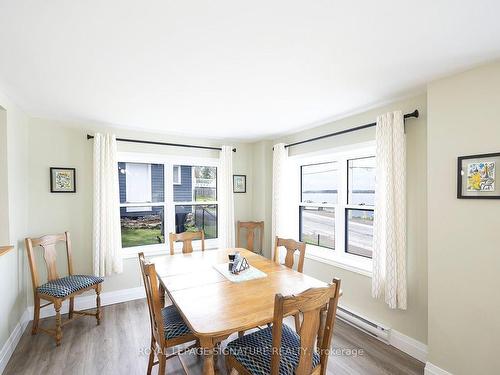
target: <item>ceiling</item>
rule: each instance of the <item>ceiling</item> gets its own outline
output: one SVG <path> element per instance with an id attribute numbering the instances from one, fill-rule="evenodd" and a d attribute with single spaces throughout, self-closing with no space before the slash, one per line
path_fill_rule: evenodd
<path id="1" fill-rule="evenodd" d="M 123 127 L 204 137 L 249 140 L 268 138 L 301 129 L 421 90 L 431 80 L 500 57 L 500 2 L 496 0 L 471 1 L 437 0 L 408 1 L 394 0 L 365 1 L 225 0 L 157 0 L 0 0 L 0 88 L 31 115 L 63 120 L 101 122 Z"/>

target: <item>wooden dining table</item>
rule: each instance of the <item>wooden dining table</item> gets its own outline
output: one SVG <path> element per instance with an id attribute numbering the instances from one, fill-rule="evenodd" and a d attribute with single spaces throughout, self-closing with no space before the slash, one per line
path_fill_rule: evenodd
<path id="1" fill-rule="evenodd" d="M 155 257 L 150 259 L 155 265 L 163 295 L 167 293 L 172 302 L 177 308 L 192 331 L 198 338 L 204 355 L 203 375 L 215 374 L 214 361 L 214 347 L 233 333 L 247 330 L 273 322 L 274 304 L 276 294 L 288 295 L 303 292 L 309 288 L 326 286 L 326 283 L 278 264 L 264 257 L 239 247 L 238 249 L 222 249 L 193 252 L 188 254 L 179 254 Z M 228 255 L 237 251 L 245 257 L 250 265 L 265 273 L 267 277 L 240 282 L 232 282 L 214 268 L 216 264 L 228 263 Z M 322 319 L 324 325 L 324 315 Z"/>

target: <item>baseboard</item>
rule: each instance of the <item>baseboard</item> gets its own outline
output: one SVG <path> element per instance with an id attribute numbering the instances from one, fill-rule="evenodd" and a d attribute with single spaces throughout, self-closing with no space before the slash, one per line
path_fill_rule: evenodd
<path id="1" fill-rule="evenodd" d="M 14 329 L 0 351 L 0 374 L 2 374 L 8 363 L 26 327 L 29 322 L 29 318 L 28 309 L 26 309 L 22 315 L 20 321 L 16 325 Z"/>
<path id="2" fill-rule="evenodd" d="M 424 363 L 427 361 L 427 354 L 428 350 L 426 345 L 421 342 L 416 340 L 397 331 L 392 328 L 390 332 L 389 344 L 409 355 L 414 358 Z"/>
<path id="3" fill-rule="evenodd" d="M 425 375 L 452 375 L 451 373 L 443 369 L 442 369 L 435 365 L 429 362 L 427 362 L 425 367 L 424 374 Z"/>
<path id="4" fill-rule="evenodd" d="M 104 306 L 145 298 L 145 289 L 142 287 L 133 288 L 120 290 L 101 293 L 101 306 Z M 75 300 L 75 310 L 86 310 L 95 308 L 96 304 L 96 299 L 95 294 L 89 294 L 76 297 Z M 51 305 L 41 309 L 40 314 L 40 318 L 50 317 L 55 315 L 55 311 L 52 304 Z M 65 301 L 61 309 L 61 314 L 66 314 L 69 309 L 69 301 Z M 32 320 L 33 314 L 33 306 L 29 306 L 28 309 L 30 320 Z"/>
<path id="5" fill-rule="evenodd" d="M 428 350 L 427 345 L 404 334 L 389 327 L 387 327 L 380 323 L 375 322 L 371 319 L 356 312 L 346 307 L 338 305 L 346 311 L 350 312 L 380 327 L 384 327 L 384 331 L 388 334 L 382 335 L 372 332 L 357 324 L 353 324 L 343 318 L 343 314 L 340 314 L 340 310 L 337 311 L 337 319 L 342 320 L 353 327 L 376 338 L 385 344 L 391 345 L 396 348 L 414 358 L 426 364 Z"/>

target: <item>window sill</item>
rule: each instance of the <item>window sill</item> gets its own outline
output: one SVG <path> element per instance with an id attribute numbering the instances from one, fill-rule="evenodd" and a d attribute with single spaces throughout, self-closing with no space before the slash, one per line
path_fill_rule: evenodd
<path id="1" fill-rule="evenodd" d="M 372 277 L 372 259 L 364 258 L 343 253 L 339 256 L 338 250 L 331 250 L 312 245 L 307 245 L 305 257 L 312 260 L 344 269 L 348 271 L 360 274 L 367 277 Z"/>
<path id="2" fill-rule="evenodd" d="M 138 257 L 138 253 L 143 252 L 146 257 L 160 256 L 165 255 L 170 255 L 170 249 L 168 243 L 164 243 L 156 245 L 138 246 L 126 248 L 121 248 L 122 255 L 122 259 L 130 259 Z M 213 250 L 218 248 L 218 240 L 216 239 L 205 240 L 205 250 Z M 193 242 L 193 252 L 201 251 L 201 247 L 198 241 Z M 175 243 L 175 252 L 177 253 L 182 252 L 182 243 Z"/>

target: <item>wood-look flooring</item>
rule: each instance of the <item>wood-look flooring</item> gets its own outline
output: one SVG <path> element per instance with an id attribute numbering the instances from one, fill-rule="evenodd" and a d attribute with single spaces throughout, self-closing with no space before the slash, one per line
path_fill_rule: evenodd
<path id="1" fill-rule="evenodd" d="M 42 333 L 31 336 L 31 323 L 27 327 L 5 370 L 3 375 L 65 375 L 120 374 L 133 375 L 146 373 L 148 356 L 144 353 L 150 342 L 150 332 L 148 312 L 145 299 L 103 307 L 102 321 L 100 326 L 96 326 L 95 319 L 85 317 L 71 323 L 64 327 L 62 345 L 57 348 L 52 337 Z M 366 334 L 342 322 L 337 320 L 334 333 L 333 348 L 345 351 L 343 355 L 332 354 L 328 367 L 328 374 L 342 375 L 347 374 L 367 374 L 371 375 L 386 374 L 423 374 L 424 364 L 396 349 L 386 345 Z M 191 375 L 202 375 L 202 359 L 196 355 L 186 353 L 180 358 L 174 358 L 167 361 L 167 375 L 182 375 L 183 371 L 179 361 L 182 360 Z M 221 374 L 226 374 L 224 360 L 221 356 L 217 362 Z M 40 321 L 42 326 L 53 325 L 54 317 Z M 362 350 L 358 356 L 344 354 L 351 349 Z M 157 365 L 153 370 L 153 374 L 157 374 Z"/>

